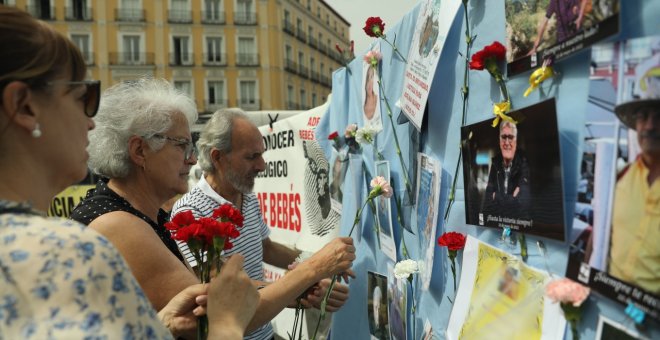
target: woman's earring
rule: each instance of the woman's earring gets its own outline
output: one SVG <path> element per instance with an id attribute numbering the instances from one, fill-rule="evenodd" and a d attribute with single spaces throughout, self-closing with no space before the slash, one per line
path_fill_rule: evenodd
<path id="1" fill-rule="evenodd" d="M 32 131 L 31 134 L 34 139 L 39 138 L 42 134 L 39 123 L 36 123 L 35 127 Z"/>

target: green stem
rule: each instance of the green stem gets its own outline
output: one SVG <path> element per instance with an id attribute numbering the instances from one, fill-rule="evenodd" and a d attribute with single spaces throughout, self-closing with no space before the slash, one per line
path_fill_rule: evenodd
<path id="1" fill-rule="evenodd" d="M 520 232 L 519 235 L 519 239 L 521 250 L 521 256 L 524 262 L 526 262 L 528 257 L 528 251 L 526 242 L 526 238 L 524 233 Z"/>
<path id="2" fill-rule="evenodd" d="M 407 63 L 407 62 L 406 58 L 402 55 L 396 46 L 388 41 L 385 37 L 385 35 L 382 35 L 381 38 L 388 44 L 392 47 L 394 52 L 405 62 L 403 63 Z"/>
<path id="3" fill-rule="evenodd" d="M 453 277 L 454 291 L 454 295 L 456 295 L 457 286 L 456 283 L 456 273 L 455 258 L 451 258 L 451 268 Z"/>
<path id="4" fill-rule="evenodd" d="M 383 86 L 382 81 L 380 74 L 379 75 L 378 83 L 381 95 L 386 105 L 387 112 L 391 125 L 395 141 L 396 151 L 400 161 L 403 173 L 405 187 L 409 197 L 413 197 L 412 193 L 412 189 L 409 180 L 407 169 L 405 165 L 401 151 L 397 133 L 395 125 L 393 121 L 392 113 L 390 105 L 385 93 L 385 90 Z"/>
<path id="5" fill-rule="evenodd" d="M 464 58 L 464 66 L 463 87 L 461 88 L 462 96 L 462 113 L 461 126 L 465 125 L 468 105 L 469 87 L 469 63 L 471 48 L 476 37 L 471 36 L 467 4 L 468 1 L 462 1 L 464 11 L 465 23 L 465 30 L 466 48 Z M 462 156 L 462 151 L 459 149 L 459 156 L 454 174 L 452 186 L 449 195 L 447 208 L 444 217 L 445 222 L 446 222 L 454 202 L 457 178 Z"/>
<path id="6" fill-rule="evenodd" d="M 371 200 L 369 197 L 364 203 L 360 209 L 358 211 L 355 218 L 351 229 L 349 233 L 348 237 L 351 237 L 353 230 L 360 220 L 362 212 L 367 203 L 371 201 Z"/>
<path id="7" fill-rule="evenodd" d="M 332 276 L 332 279 L 327 291 L 326 292 L 320 306 L 320 315 L 313 335 L 312 340 L 315 340 L 318 332 L 321 321 L 325 319 L 327 302 L 334 286 L 337 280 L 337 274 L 336 274 Z"/>

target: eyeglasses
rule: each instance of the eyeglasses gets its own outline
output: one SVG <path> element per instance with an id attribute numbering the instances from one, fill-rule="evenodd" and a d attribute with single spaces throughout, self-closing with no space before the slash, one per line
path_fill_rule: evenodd
<path id="1" fill-rule="evenodd" d="M 184 151 L 184 159 L 187 160 L 191 159 L 193 155 L 197 156 L 197 151 L 192 141 L 185 139 L 179 139 L 159 134 L 156 134 L 151 137 L 156 138 L 163 139 L 177 143 L 174 145 L 181 147 Z"/>
<path id="2" fill-rule="evenodd" d="M 86 116 L 91 118 L 95 116 L 98 110 L 100 102 L 101 87 L 100 86 L 101 82 L 98 80 L 86 80 L 84 81 L 58 81 L 48 82 L 47 85 L 63 84 L 74 87 L 72 86 L 84 85 L 86 89 L 83 99 L 84 103 L 84 112 Z"/>
<path id="3" fill-rule="evenodd" d="M 645 122 L 650 118 L 648 117 L 653 117 L 654 120 L 660 120 L 660 112 L 656 109 L 648 107 L 644 108 L 642 108 L 633 114 L 633 118 L 638 122 Z"/>
<path id="4" fill-rule="evenodd" d="M 512 141 L 516 139 L 517 138 L 513 135 L 509 134 L 503 134 L 505 135 L 500 135 L 500 139 L 504 140 L 508 140 L 507 139 Z"/>

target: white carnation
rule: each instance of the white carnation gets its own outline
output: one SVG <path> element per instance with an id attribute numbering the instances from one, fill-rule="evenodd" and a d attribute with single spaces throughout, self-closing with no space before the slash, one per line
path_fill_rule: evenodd
<path id="1" fill-rule="evenodd" d="M 419 271 L 418 263 L 415 261 L 410 259 L 406 259 L 397 263 L 394 268 L 394 274 L 397 279 L 406 279 L 412 274 L 418 273 Z"/>
<path id="2" fill-rule="evenodd" d="M 355 137 L 356 141 L 360 144 L 372 144 L 375 136 L 378 132 L 377 130 L 369 126 L 367 126 L 357 130 Z"/>

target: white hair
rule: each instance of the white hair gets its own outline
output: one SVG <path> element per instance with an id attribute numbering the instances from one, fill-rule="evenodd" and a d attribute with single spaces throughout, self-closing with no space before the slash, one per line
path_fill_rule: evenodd
<path id="1" fill-rule="evenodd" d="M 231 140 L 235 119 L 243 119 L 250 122 L 249 118 L 244 111 L 238 108 L 230 108 L 216 111 L 208 122 L 204 125 L 197 142 L 197 146 L 199 151 L 198 162 L 201 168 L 206 173 L 214 172 L 214 169 L 210 154 L 213 148 L 226 153 L 232 150 Z"/>
<path id="2" fill-rule="evenodd" d="M 149 137 L 166 132 L 172 127 L 174 114 L 179 113 L 183 114 L 188 122 L 189 126 L 193 125 L 198 116 L 195 101 L 183 92 L 176 89 L 167 80 L 144 77 L 133 81 L 119 83 L 109 88 L 103 92 L 98 113 L 94 119 L 96 126 L 89 134 L 89 142 L 88 151 L 90 156 L 88 164 L 92 172 L 110 178 L 125 178 L 133 166 L 129 158 L 128 145 L 129 138 L 133 136 Z M 148 139 L 149 146 L 155 150 L 162 148 L 166 140 Z"/>
<path id="3" fill-rule="evenodd" d="M 505 127 L 509 127 L 511 129 L 514 136 L 517 137 L 517 127 L 515 123 L 508 121 L 503 121 L 500 125 L 500 134 Z"/>

